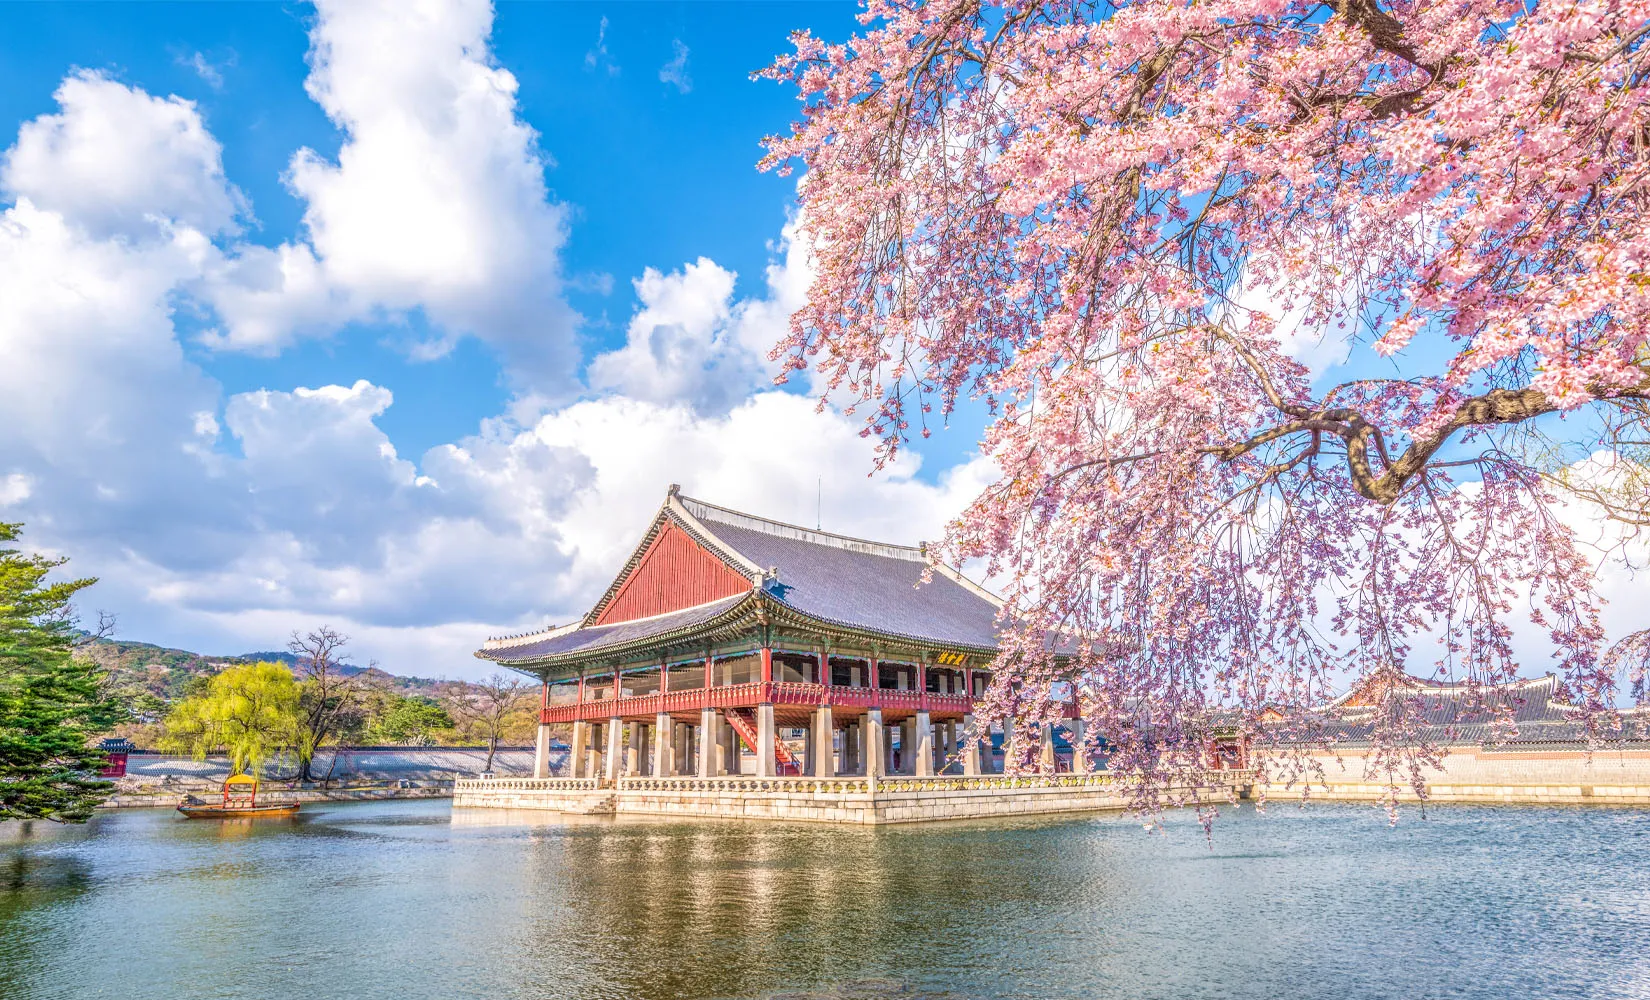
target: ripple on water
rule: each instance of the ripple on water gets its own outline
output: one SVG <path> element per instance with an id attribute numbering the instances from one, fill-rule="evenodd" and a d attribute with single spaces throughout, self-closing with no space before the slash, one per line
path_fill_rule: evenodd
<path id="1" fill-rule="evenodd" d="M 1356 998 L 1650 997 L 1650 812 L 1636 810 L 1446 807 L 1407 812 L 1395 829 L 1374 809 L 1326 805 L 1227 810 L 1210 842 L 1192 820 L 1174 819 L 1159 837 L 1115 817 L 873 830 L 813 826 L 567 821 L 541 814 L 451 813 L 443 801 L 307 805 L 298 821 L 225 827 L 151 810 L 104 814 L 84 829 L 0 827 L 0 997 L 10 1000 L 221 997 L 268 998 L 763 998 L 767 1000 L 952 1000 L 956 998 Z"/>

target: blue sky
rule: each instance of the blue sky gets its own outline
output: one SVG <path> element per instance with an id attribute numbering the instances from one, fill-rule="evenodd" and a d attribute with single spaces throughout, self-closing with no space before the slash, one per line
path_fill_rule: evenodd
<path id="1" fill-rule="evenodd" d="M 569 620 L 598 595 L 672 482 L 717 503 L 900 542 L 935 537 L 985 479 L 976 413 L 877 477 L 856 421 L 815 409 L 806 381 L 775 391 L 765 356 L 807 287 L 806 255 L 788 241 L 795 180 L 758 172 L 762 136 L 787 127 L 796 99 L 774 83 L 752 79 L 799 27 L 842 38 L 855 27 L 852 4 L 508 4 L 422 3 L 0 5 L 8 52 L 0 64 L 0 415 L 15 431 L 0 441 L 0 518 L 26 522 L 26 541 L 101 579 L 84 606 L 117 613 L 123 637 L 222 653 L 279 646 L 288 632 L 326 622 L 354 635 L 356 656 L 408 674 L 476 675 L 483 667 L 468 655 L 486 635 Z"/>
<path id="2" fill-rule="evenodd" d="M 465 0 L 324 0 L 319 4 L 0 4 L 0 427 L 0 520 L 25 522 L 25 542 L 101 579 L 83 604 L 117 614 L 122 637 L 224 654 L 280 646 L 289 632 L 328 623 L 353 636 L 355 655 L 401 673 L 475 677 L 487 669 L 469 655 L 487 635 L 570 621 L 599 596 L 672 483 L 712 502 L 851 534 L 902 542 L 932 539 L 994 475 L 976 447 L 984 416 L 976 406 L 877 476 L 857 418 L 815 408 L 807 378 L 775 390 L 766 356 L 808 288 L 807 254 L 789 238 L 795 180 L 757 172 L 763 135 L 784 130 L 797 110 L 791 92 L 752 78 L 799 28 L 842 39 L 855 29 L 853 4 L 502 4 Z M 1296 343 L 1294 353 L 1320 373 L 1346 362 L 1346 344 Z M 1614 575 L 1601 587 L 1625 613 L 1630 582 Z M 1346 370 L 1385 364 L 1363 349 Z"/>

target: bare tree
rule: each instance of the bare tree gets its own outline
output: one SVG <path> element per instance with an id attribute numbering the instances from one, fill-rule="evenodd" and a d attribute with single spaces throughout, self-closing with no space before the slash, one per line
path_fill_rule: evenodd
<path id="1" fill-rule="evenodd" d="M 313 759 L 319 748 L 337 735 L 343 724 L 356 707 L 360 686 L 360 673 L 349 671 L 344 652 L 349 638 L 324 625 L 306 634 L 293 632 L 287 648 L 297 657 L 297 670 L 302 680 L 298 741 L 299 775 L 301 781 L 316 781 L 312 771 Z"/>
<path id="2" fill-rule="evenodd" d="M 497 748 L 503 735 L 526 709 L 529 700 L 523 689 L 524 681 L 520 678 L 495 673 L 479 683 L 461 685 L 446 698 L 449 711 L 458 721 L 462 730 L 486 739 L 488 752 L 485 770 L 491 770 Z"/>

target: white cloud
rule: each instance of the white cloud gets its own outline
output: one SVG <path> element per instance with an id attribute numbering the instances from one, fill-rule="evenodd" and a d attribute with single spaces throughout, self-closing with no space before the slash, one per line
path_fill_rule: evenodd
<path id="1" fill-rule="evenodd" d="M 535 134 L 516 117 L 514 77 L 493 64 L 486 48 L 492 13 L 485 5 L 324 5 L 312 30 L 310 91 L 346 136 L 336 163 L 300 151 L 287 180 L 306 203 L 306 238 L 274 247 L 232 243 L 248 208 L 224 175 L 220 148 L 190 101 L 155 96 L 97 74 L 72 74 L 58 91 L 59 110 L 23 125 L 0 174 L 11 205 L 0 211 L 0 422 L 0 502 L 9 520 L 25 520 L 27 544 L 74 557 L 73 570 L 103 578 L 86 604 L 120 612 L 125 635 L 223 653 L 278 646 L 288 631 L 329 621 L 356 635 L 356 653 L 402 671 L 474 673 L 486 668 L 466 655 L 486 634 L 579 615 L 605 586 L 672 480 L 711 500 L 807 523 L 821 478 L 825 528 L 893 540 L 933 538 L 978 485 L 983 462 L 924 484 L 909 463 L 868 479 L 872 448 L 857 425 L 805 398 L 768 389 L 766 357 L 808 284 L 804 255 L 785 234 L 759 296 L 737 299 L 734 274 L 707 259 L 641 276 L 626 345 L 592 363 L 592 385 L 617 393 L 573 403 L 554 401 L 574 388 L 573 318 L 561 301 L 557 260 L 566 220 L 546 196 Z M 444 339 L 473 333 L 498 346 L 523 395 L 539 394 L 530 418 L 488 420 L 477 434 L 419 455 L 401 455 L 378 423 L 395 403 L 392 388 L 367 381 L 228 394 L 187 356 L 178 322 L 206 303 L 221 326 L 204 338 L 218 348 L 277 350 L 299 335 L 327 335 L 349 320 L 423 310 Z"/>
<path id="2" fill-rule="evenodd" d="M 692 81 L 687 69 L 689 48 L 678 39 L 673 39 L 673 57 L 660 68 L 658 75 L 660 82 L 674 86 L 679 93 L 686 94 L 692 90 Z"/>
<path id="3" fill-rule="evenodd" d="M 98 236 L 122 235 L 146 237 L 165 225 L 186 226 L 210 235 L 234 230 L 237 216 L 246 208 L 244 197 L 225 180 L 219 143 L 208 133 L 193 103 L 176 97 L 157 98 L 89 70 L 67 76 L 54 95 L 62 111 L 26 122 L 0 168 L 0 185 L 9 199 L 31 202 Z"/>
<path id="4" fill-rule="evenodd" d="M 201 52 L 196 51 L 186 55 L 178 53 L 175 61 L 181 66 L 191 69 L 209 86 L 214 90 L 222 90 L 225 84 L 223 69 L 236 63 L 233 52 L 222 64 L 215 64 Z"/>
<path id="5" fill-rule="evenodd" d="M 609 26 L 608 18 L 604 15 L 600 19 L 597 39 L 594 47 L 584 55 L 584 63 L 587 71 L 593 71 L 602 67 L 609 76 L 618 76 L 621 68 L 612 61 L 607 46 L 606 37 Z"/>
<path id="6" fill-rule="evenodd" d="M 617 391 L 629 397 L 666 404 L 681 403 L 699 413 L 722 414 L 772 378 L 772 366 L 766 354 L 786 333 L 789 315 L 803 304 L 808 281 L 805 254 L 793 238 L 794 228 L 788 225 L 779 244 L 783 255 L 766 269 L 766 297 L 733 303 L 735 274 L 705 257 L 667 275 L 649 267 L 633 284 L 642 305 L 628 325 L 626 346 L 594 358 L 587 376 L 592 389 Z"/>
<path id="7" fill-rule="evenodd" d="M 563 300 L 559 256 L 566 234 L 565 209 L 549 200 L 543 174 L 548 162 L 535 131 L 516 114 L 516 78 L 494 62 L 488 46 L 493 10 L 483 1 L 402 3 L 322 1 L 311 35 L 311 72 L 305 88 L 346 136 L 335 163 L 306 148 L 293 155 L 286 180 L 293 193 L 307 204 L 303 219 L 308 240 L 274 249 L 246 247 L 211 273 L 203 291 L 221 313 L 225 328 L 212 342 L 223 347 L 268 352 L 309 331 L 330 329 L 346 318 L 425 313 L 437 337 L 416 349 L 421 357 L 438 357 L 463 335 L 479 336 L 501 352 L 508 376 L 522 391 L 566 392 L 574 381 L 576 316 Z"/>

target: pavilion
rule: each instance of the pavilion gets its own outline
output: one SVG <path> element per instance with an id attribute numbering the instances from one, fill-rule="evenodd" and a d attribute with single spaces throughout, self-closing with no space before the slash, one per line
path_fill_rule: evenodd
<path id="1" fill-rule="evenodd" d="M 973 700 L 984 691 L 997 646 L 1001 600 L 916 547 L 873 542 L 776 522 L 686 497 L 673 484 L 641 540 L 605 594 L 582 619 L 562 627 L 490 640 L 475 655 L 539 678 L 543 688 L 535 777 L 549 777 L 550 727 L 571 728 L 568 777 L 612 781 L 638 775 L 710 778 L 748 771 L 758 777 L 980 773 L 980 752 L 960 753 L 973 724 Z M 781 739 L 784 730 L 806 730 L 799 747 Z"/>

